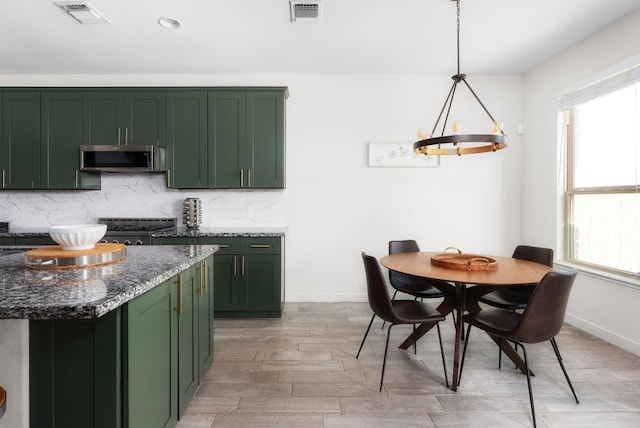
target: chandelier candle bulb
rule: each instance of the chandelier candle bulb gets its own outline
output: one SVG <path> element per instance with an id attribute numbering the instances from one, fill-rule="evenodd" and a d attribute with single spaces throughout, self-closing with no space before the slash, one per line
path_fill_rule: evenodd
<path id="1" fill-rule="evenodd" d="M 454 135 L 457 135 L 460 131 L 462 122 L 458 120 L 454 120 L 452 124 L 452 131 Z"/>

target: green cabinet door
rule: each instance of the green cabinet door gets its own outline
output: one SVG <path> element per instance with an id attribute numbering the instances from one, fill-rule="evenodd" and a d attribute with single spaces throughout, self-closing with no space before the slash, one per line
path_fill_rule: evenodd
<path id="1" fill-rule="evenodd" d="M 152 145 L 166 147 L 166 105 L 164 92 L 135 92 L 133 93 L 125 93 L 126 118 L 125 142 L 129 145 Z"/>
<path id="2" fill-rule="evenodd" d="M 213 277 L 212 281 L 213 287 L 213 301 L 216 314 L 224 312 L 236 312 L 240 310 L 240 283 L 241 277 L 239 273 L 241 258 L 240 254 L 241 250 L 241 238 L 226 237 L 206 237 L 200 239 L 200 243 L 204 245 L 216 245 L 220 248 L 213 256 Z"/>
<path id="3" fill-rule="evenodd" d="M 199 376 L 198 369 L 198 299 L 200 271 L 196 271 L 194 266 L 182 272 L 178 277 L 178 375 L 178 417 L 182 416 L 197 389 Z"/>
<path id="4" fill-rule="evenodd" d="M 101 317 L 93 320 L 29 320 L 29 407 L 31 428 L 54 428 L 58 427 L 75 428 L 122 428 L 122 367 L 121 363 L 122 349 L 122 318 L 120 309 L 116 309 Z M 158 427 L 162 425 L 124 425 L 141 427 L 148 426 Z M 153 412 L 160 413 L 162 409 L 159 405 Z M 153 357 L 148 359 L 150 364 L 154 363 Z"/>
<path id="5" fill-rule="evenodd" d="M 82 116 L 82 92 L 41 92 L 41 113 L 42 117 L 41 138 L 42 175 L 41 188 L 52 189 L 100 189 L 100 175 L 96 173 L 83 172 L 79 171 L 80 159 L 79 149 L 82 142 L 82 131 L 83 127 Z"/>
<path id="6" fill-rule="evenodd" d="M 208 97 L 208 146 L 209 150 L 208 165 L 209 188 L 237 188 L 248 187 L 248 178 L 250 174 L 246 164 L 246 159 L 248 154 L 246 144 L 246 119 L 245 92 L 239 91 L 231 92 L 209 92 Z"/>
<path id="7" fill-rule="evenodd" d="M 158 286 L 128 303 L 125 312 L 125 350 L 124 377 L 125 381 L 124 394 L 125 428 L 159 428 L 176 426 L 178 416 L 178 315 L 178 294 L 177 277 Z"/>
<path id="8" fill-rule="evenodd" d="M 97 145 L 165 145 L 165 93 L 160 91 L 113 91 L 85 92 L 83 96 L 84 119 L 84 144 Z"/>
<path id="9" fill-rule="evenodd" d="M 239 255 L 232 255 L 216 254 L 214 257 L 214 298 L 216 315 L 222 311 L 240 311 L 240 281 L 241 277 L 238 273 L 239 263 L 241 260 Z"/>
<path id="10" fill-rule="evenodd" d="M 41 167 L 40 158 L 40 92 L 23 92 L 4 92 L 2 99 L 2 128 L 0 161 L 2 169 L 2 189 L 35 189 L 40 187 L 40 173 Z"/>
<path id="11" fill-rule="evenodd" d="M 247 112 L 246 117 L 247 138 L 245 150 L 246 156 L 245 168 L 249 171 L 245 187 L 258 188 L 285 188 L 285 122 L 284 91 L 247 92 L 246 99 Z"/>
<path id="12" fill-rule="evenodd" d="M 215 269 L 213 260 L 215 256 L 210 256 L 201 265 L 201 280 L 199 289 L 200 291 L 198 301 L 198 368 L 199 374 L 198 379 L 201 384 L 206 373 L 213 363 L 214 354 L 214 277 Z"/>
<path id="13" fill-rule="evenodd" d="M 168 159 L 167 178 L 168 187 L 175 188 L 208 188 L 207 167 L 207 92 L 179 92 L 169 91 L 166 96 L 167 104 L 166 112 L 167 134 L 167 155 Z"/>
<path id="14" fill-rule="evenodd" d="M 125 111 L 124 100 L 119 92 L 85 92 L 83 96 L 84 122 L 83 131 L 84 135 L 83 142 L 88 145 L 116 145 L 124 143 L 124 131 Z"/>
<path id="15" fill-rule="evenodd" d="M 243 277 L 244 283 L 241 289 L 243 293 L 241 297 L 242 304 L 248 311 L 255 312 L 279 312 L 281 308 L 280 292 L 281 288 L 280 277 L 280 255 L 248 255 L 243 257 Z"/>

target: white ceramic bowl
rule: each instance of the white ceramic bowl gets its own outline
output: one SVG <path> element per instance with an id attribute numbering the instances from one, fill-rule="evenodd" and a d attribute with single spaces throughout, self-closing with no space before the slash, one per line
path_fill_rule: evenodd
<path id="1" fill-rule="evenodd" d="M 61 246 L 63 250 L 84 250 L 94 248 L 96 243 L 105 235 L 108 226 L 101 224 L 86 224 L 82 225 L 76 225 L 54 226 L 49 227 L 49 234 L 53 240 Z"/>

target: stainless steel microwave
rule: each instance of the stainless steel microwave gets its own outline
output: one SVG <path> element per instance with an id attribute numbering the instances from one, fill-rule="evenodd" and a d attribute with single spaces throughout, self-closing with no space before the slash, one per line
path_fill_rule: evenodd
<path id="1" fill-rule="evenodd" d="M 165 148 L 152 145 L 80 145 L 80 170 L 87 171 L 122 172 L 162 172 L 166 170 L 166 152 Z"/>

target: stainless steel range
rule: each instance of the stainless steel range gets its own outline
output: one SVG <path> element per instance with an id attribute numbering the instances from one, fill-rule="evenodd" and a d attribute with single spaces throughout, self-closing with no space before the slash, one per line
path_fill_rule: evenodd
<path id="1" fill-rule="evenodd" d="M 107 225 L 107 231 L 102 242 L 121 243 L 127 245 L 147 245 L 151 244 L 151 232 L 175 232 L 178 221 L 174 218 L 99 218 L 98 223 Z"/>

